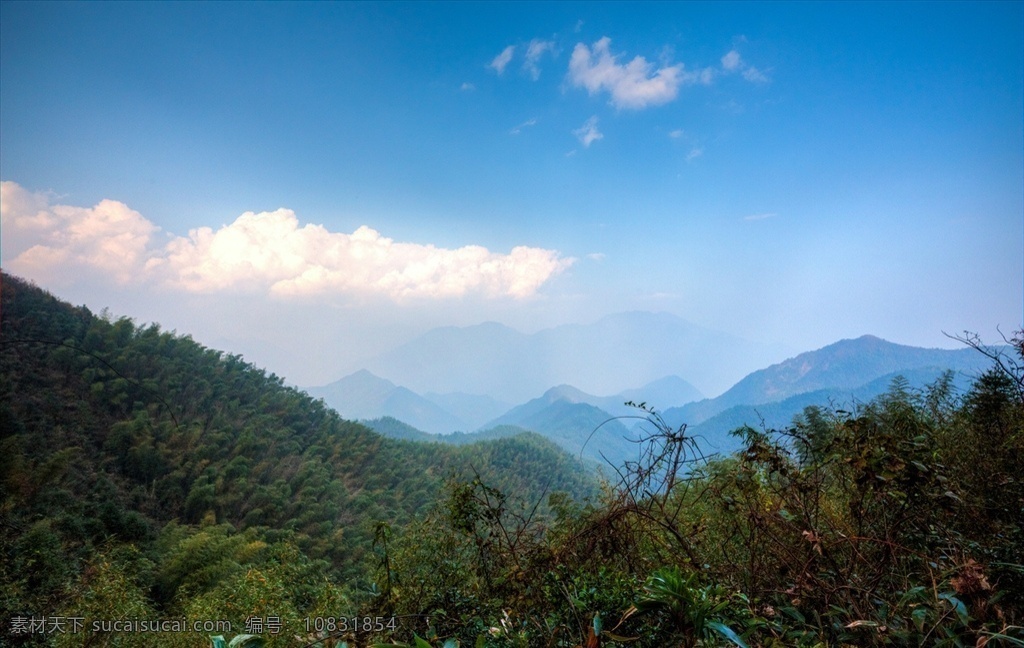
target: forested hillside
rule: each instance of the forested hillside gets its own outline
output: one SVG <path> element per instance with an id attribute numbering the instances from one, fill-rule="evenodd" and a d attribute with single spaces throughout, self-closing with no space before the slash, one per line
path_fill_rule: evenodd
<path id="1" fill-rule="evenodd" d="M 70 306 L 20 279 L 4 276 L 0 309 L 0 616 L 3 645 L 210 646 L 211 635 L 257 634 L 266 646 L 645 646 L 1024 646 L 1024 479 L 1024 332 L 1013 339 L 1013 356 L 990 350 L 995 365 L 962 394 L 948 374 L 921 391 L 897 379 L 886 393 L 852 412 L 810 407 L 780 430 L 736 429 L 740 451 L 709 462 L 686 425 L 671 426 L 650 409 L 633 461 L 618 467 L 611 481 L 595 489 L 576 460 L 535 434 L 465 444 L 429 443 L 383 437 L 234 356 L 206 348 L 185 337 Z M 156 620 L 229 621 L 231 626 L 155 632 L 140 624 Z M 393 435 L 410 434 L 395 421 L 380 421 Z"/>
<path id="2" fill-rule="evenodd" d="M 244 565 L 275 552 L 294 552 L 324 584 L 341 590 L 370 587 L 374 534 L 381 522 L 397 529 L 434 507 L 448 479 L 479 477 L 531 504 L 559 491 L 585 496 L 595 488 L 574 459 L 535 435 L 456 447 L 385 439 L 362 425 L 342 420 L 318 401 L 284 385 L 283 379 L 247 364 L 242 358 L 209 349 L 153 325 L 95 315 L 84 307 L 75 308 L 12 276 L 2 277 L 2 353 L 0 359 L 0 476 L 3 486 L 0 580 L 0 614 L 4 619 L 50 615 L 65 609 L 69 595 L 88 591 L 97 560 L 127 574 L 135 595 L 168 617 L 219 583 L 209 574 L 230 575 L 225 563 Z M 134 556 L 130 565 L 121 563 L 127 550 Z M 184 551 L 195 564 L 183 566 Z M 189 580 L 201 571 L 202 584 Z"/>

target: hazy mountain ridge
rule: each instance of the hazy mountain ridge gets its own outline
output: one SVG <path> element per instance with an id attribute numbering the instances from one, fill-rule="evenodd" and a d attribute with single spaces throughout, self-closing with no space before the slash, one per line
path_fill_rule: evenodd
<path id="1" fill-rule="evenodd" d="M 691 425 L 697 425 L 735 406 L 752 406 L 779 402 L 796 395 L 821 390 L 835 390 L 840 399 L 848 399 L 858 389 L 880 378 L 927 369 L 932 371 L 933 376 L 945 369 L 976 375 L 988 367 L 990 361 L 973 349 L 930 349 L 900 345 L 869 335 L 840 341 L 813 351 L 806 352 L 748 375 L 720 396 L 664 410 L 663 416 L 675 424 L 686 422 Z M 883 387 L 872 395 L 885 391 Z"/>
<path id="2" fill-rule="evenodd" d="M 758 429 L 782 429 L 791 425 L 795 417 L 801 414 L 808 406 L 831 407 L 855 413 L 862 405 L 887 392 L 897 378 L 902 378 L 911 389 L 921 389 L 941 378 L 947 369 L 935 367 L 929 368 L 906 370 L 885 375 L 855 389 L 829 388 L 800 393 L 780 401 L 750 405 L 739 405 L 733 406 L 699 423 L 688 425 L 687 432 L 700 438 L 701 447 L 707 452 L 729 453 L 741 448 L 741 440 L 730 433 L 746 425 Z M 954 375 L 953 385 L 962 392 L 967 389 L 971 382 L 965 374 Z M 668 419 L 674 427 L 682 423 L 674 412 L 667 412 Z"/>
<path id="3" fill-rule="evenodd" d="M 306 388 L 306 393 L 315 398 L 320 398 L 344 417 L 354 420 L 369 419 L 390 416 L 403 421 L 420 430 L 436 434 L 472 429 L 471 425 L 434 402 L 388 380 L 377 376 L 366 370 L 361 370 L 325 386 Z"/>
<path id="4" fill-rule="evenodd" d="M 384 436 L 395 439 L 431 443 L 443 443 L 453 445 L 461 445 L 506 438 L 522 435 L 535 435 L 538 434 L 516 426 L 504 425 L 470 433 L 460 432 L 455 432 L 444 434 L 432 434 L 418 429 L 404 422 L 392 417 L 382 417 L 376 419 L 359 421 L 364 425 Z"/>
<path id="5" fill-rule="evenodd" d="M 702 391 L 713 393 L 726 388 L 747 373 L 780 356 L 778 352 L 724 333 L 705 329 L 668 313 L 629 312 L 609 315 L 590 324 L 569 324 L 526 334 L 493 322 L 465 327 L 445 327 L 434 329 L 411 341 L 366 363 L 365 368 L 419 393 L 443 393 L 458 392 L 484 394 L 501 401 L 523 402 L 557 384 L 571 384 L 588 393 L 615 394 L 672 375 L 682 375 Z M 717 362 L 707 362 L 712 354 Z"/>
<path id="6" fill-rule="evenodd" d="M 947 370 L 955 371 L 955 384 L 962 388 L 988 365 L 985 357 L 970 349 L 948 350 L 903 346 L 868 335 L 800 354 L 749 374 L 719 397 L 684 403 L 700 394 L 691 384 L 674 374 L 612 396 L 596 396 L 567 383 L 548 388 L 542 395 L 510 408 L 474 429 L 481 430 L 504 426 L 535 431 L 574 454 L 603 463 L 602 455 L 616 462 L 632 455 L 643 424 L 619 417 L 635 416 L 642 413 L 624 404 L 628 401 L 643 402 L 661 412 L 666 422 L 674 427 L 686 423 L 691 434 L 699 435 L 707 452 L 730 451 L 738 447 L 738 440 L 728 433 L 744 425 L 784 428 L 809 405 L 833 406 L 852 409 L 886 391 L 896 376 L 903 376 L 911 388 L 921 388 L 937 379 Z M 448 433 L 458 428 L 443 429 L 410 411 L 403 415 L 388 404 L 406 401 L 379 397 L 378 417 L 393 417 L 409 424 L 416 433 L 422 431 Z M 433 393 L 431 403 L 463 401 L 475 406 L 484 405 L 494 410 L 500 403 L 486 396 Z M 409 390 L 373 376 L 376 385 L 389 385 L 391 389 L 416 396 Z M 357 373 L 366 380 L 373 375 L 366 371 Z M 665 408 L 664 404 L 681 402 L 682 406 Z M 501 325 L 487 325 L 483 328 L 499 330 Z M 448 334 L 457 329 L 447 329 L 439 334 Z M 459 436 L 475 438 L 477 433 Z"/>
<path id="7" fill-rule="evenodd" d="M 504 402 L 485 395 L 469 394 L 460 392 L 446 393 L 427 392 L 422 396 L 467 423 L 466 430 L 477 430 L 512 407 L 511 403 Z"/>
<path id="8" fill-rule="evenodd" d="M 635 449 L 634 437 L 628 428 L 606 411 L 585 402 L 578 401 L 574 402 L 560 396 L 569 390 L 555 388 L 541 397 L 514 408 L 501 417 L 489 423 L 487 427 L 514 426 L 536 432 L 553 441 L 571 454 L 603 464 L 606 458 L 617 464 Z"/>
<path id="9" fill-rule="evenodd" d="M 419 431 L 434 434 L 479 431 L 503 424 L 505 415 L 516 407 L 485 395 L 431 392 L 422 396 L 364 369 L 325 386 L 306 388 L 311 397 L 320 398 L 342 415 L 353 420 L 370 420 L 389 417 L 400 420 Z M 549 389 L 532 407 L 533 413 L 542 409 L 541 403 L 548 405 L 563 400 L 572 403 L 584 403 L 603 410 L 608 417 L 633 414 L 635 410 L 625 405 L 628 400 L 683 403 L 700 397 L 700 391 L 678 376 L 667 376 L 647 385 L 604 397 L 586 393 L 570 385 L 562 385 Z"/>
<path id="10" fill-rule="evenodd" d="M 908 347 L 867 335 L 800 354 L 747 375 L 722 395 L 711 399 L 691 400 L 701 394 L 686 381 L 674 374 L 612 396 L 596 396 L 567 383 L 548 388 L 542 395 L 510 408 L 481 424 L 481 413 L 496 412 L 505 404 L 486 395 L 431 393 L 429 399 L 363 370 L 323 388 L 310 388 L 311 395 L 320 395 L 343 414 L 365 419 L 395 418 L 408 425 L 412 432 L 399 438 L 413 438 L 425 432 L 437 434 L 510 426 L 535 431 L 573 453 L 601 462 L 601 453 L 616 462 L 632 454 L 640 428 L 636 421 L 614 419 L 638 415 L 639 411 L 624 404 L 628 401 L 644 402 L 661 412 L 666 422 L 674 427 L 686 423 L 691 433 L 701 435 L 709 452 L 733 450 L 739 442 L 728 433 L 744 425 L 780 428 L 788 425 L 808 405 L 851 407 L 885 392 L 895 375 L 903 375 L 912 387 L 922 387 L 950 369 L 958 373 L 962 385 L 987 366 L 985 358 L 971 349 L 949 350 Z M 495 323 L 481 324 L 478 342 L 495 332 L 521 342 L 527 337 Z M 462 329 L 448 328 L 435 330 L 437 337 L 460 336 Z M 445 404 L 464 412 L 473 412 L 476 418 L 470 422 L 446 409 Z M 600 425 L 600 442 L 591 447 L 586 442 Z M 666 408 L 665 403 L 686 403 Z M 576 334 L 587 327 L 572 328 Z"/>

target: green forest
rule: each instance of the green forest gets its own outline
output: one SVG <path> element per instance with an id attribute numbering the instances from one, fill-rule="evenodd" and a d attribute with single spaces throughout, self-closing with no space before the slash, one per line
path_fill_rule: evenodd
<path id="1" fill-rule="evenodd" d="M 0 646 L 567 646 L 1024 646 L 1024 332 L 1010 339 L 1013 354 L 990 351 L 993 366 L 961 394 L 949 375 L 921 391 L 897 379 L 886 394 L 870 402 L 839 408 L 808 408 L 784 430 L 736 429 L 743 448 L 731 456 L 703 456 L 701 441 L 644 406 L 636 409 L 648 429 L 634 461 L 596 473 L 545 439 L 529 432 L 455 444 L 389 438 L 351 421 L 236 355 L 206 348 L 186 336 L 65 303 L 26 281 L 4 275 L 0 318 Z"/>

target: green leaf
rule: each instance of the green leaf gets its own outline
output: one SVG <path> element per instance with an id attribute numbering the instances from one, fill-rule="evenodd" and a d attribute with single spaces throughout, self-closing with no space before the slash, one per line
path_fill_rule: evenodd
<path id="1" fill-rule="evenodd" d="M 969 625 L 970 618 L 964 603 L 951 592 L 939 593 L 938 598 L 946 600 L 952 605 L 963 625 Z"/>
<path id="2" fill-rule="evenodd" d="M 979 633 L 992 639 L 998 639 L 1012 646 L 1024 647 L 1024 640 L 1001 633 L 995 633 L 983 631 Z M 1009 628 L 1013 628 L 1015 626 L 1009 626 Z"/>
<path id="3" fill-rule="evenodd" d="M 926 590 L 926 588 L 922 586 L 916 586 L 916 587 L 909 589 L 900 599 L 899 605 L 904 605 L 914 599 L 920 599 L 922 595 Z"/>
<path id="4" fill-rule="evenodd" d="M 414 635 L 415 643 L 416 648 L 432 648 L 428 642 L 422 638 L 417 635 Z"/>
<path id="5" fill-rule="evenodd" d="M 217 636 L 211 636 L 212 644 L 213 648 L 225 648 L 225 639 L 222 634 Z"/>
<path id="6" fill-rule="evenodd" d="M 228 644 L 228 648 L 262 648 L 265 642 L 263 638 L 259 636 L 250 634 L 238 634 Z"/>
<path id="7" fill-rule="evenodd" d="M 722 636 L 741 648 L 749 648 L 745 642 L 731 629 L 723 623 L 715 621 L 707 622 L 707 626 Z"/>
<path id="8" fill-rule="evenodd" d="M 806 618 L 799 610 L 794 607 L 780 607 L 780 611 L 790 617 L 802 624 L 806 624 Z"/>
<path id="9" fill-rule="evenodd" d="M 593 620 L 593 627 L 595 636 L 599 636 L 601 634 L 602 626 L 602 621 L 599 613 L 596 613 Z"/>
<path id="10" fill-rule="evenodd" d="M 924 628 L 928 613 L 928 609 L 923 607 L 916 609 L 910 614 L 912 619 L 919 632 L 924 632 Z"/>
<path id="11" fill-rule="evenodd" d="M 459 642 L 453 638 L 449 638 L 443 644 L 442 648 L 459 648 Z"/>

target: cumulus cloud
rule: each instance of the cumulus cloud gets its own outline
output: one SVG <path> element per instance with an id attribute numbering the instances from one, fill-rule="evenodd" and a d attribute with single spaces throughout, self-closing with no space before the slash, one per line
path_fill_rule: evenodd
<path id="1" fill-rule="evenodd" d="M 540 76 L 540 71 L 539 64 L 540 60 L 547 51 L 554 54 L 555 41 L 547 41 L 538 39 L 534 39 L 528 44 L 523 69 L 530 75 L 533 80 L 538 80 Z"/>
<path id="2" fill-rule="evenodd" d="M 395 241 L 364 225 L 351 234 L 332 232 L 321 225 L 302 224 L 290 209 L 245 214 L 216 230 L 206 227 L 191 230 L 187 237 L 155 238 L 159 228 L 122 203 L 105 199 L 92 208 L 50 205 L 46 195 L 30 193 L 11 181 L 2 184 L 2 216 L 5 268 L 32 278 L 70 277 L 83 268 L 97 271 L 119 283 L 151 284 L 194 293 L 265 292 L 280 296 L 336 294 L 382 295 L 395 299 L 412 297 L 445 298 L 476 294 L 492 297 L 531 297 L 546 281 L 572 264 L 574 259 L 561 257 L 556 251 L 519 245 L 505 255 L 474 244 L 455 249 Z"/>
<path id="3" fill-rule="evenodd" d="M 503 74 L 506 67 L 512 59 L 515 49 L 515 45 L 509 45 L 489 63 L 489 67 L 495 70 L 499 75 Z"/>
<path id="4" fill-rule="evenodd" d="M 13 182 L 0 182 L 0 217 L 2 221 L 5 265 L 27 275 L 42 278 L 52 277 L 61 267 L 80 266 L 92 267 L 104 272 L 122 285 L 135 279 L 137 269 L 148 262 L 150 240 L 159 228 L 123 203 L 106 199 L 91 208 L 58 205 L 50 206 L 47 195 L 29 192 Z"/>
<path id="5" fill-rule="evenodd" d="M 604 137 L 597 127 L 598 120 L 598 116 L 591 116 L 580 128 L 573 131 L 573 133 L 585 147 L 589 147 L 591 143 Z"/>
<path id="6" fill-rule="evenodd" d="M 610 38 L 604 37 L 589 47 L 583 43 L 578 43 L 573 50 L 569 66 L 569 80 L 577 87 L 583 87 L 592 95 L 604 91 L 610 94 L 612 104 L 619 108 L 640 109 L 669 102 L 676 98 L 679 89 L 683 84 L 710 83 L 713 77 L 711 70 L 687 72 L 682 64 L 661 67 L 657 69 L 642 56 L 637 56 L 625 65 L 617 62 L 618 56 L 610 52 Z"/>

